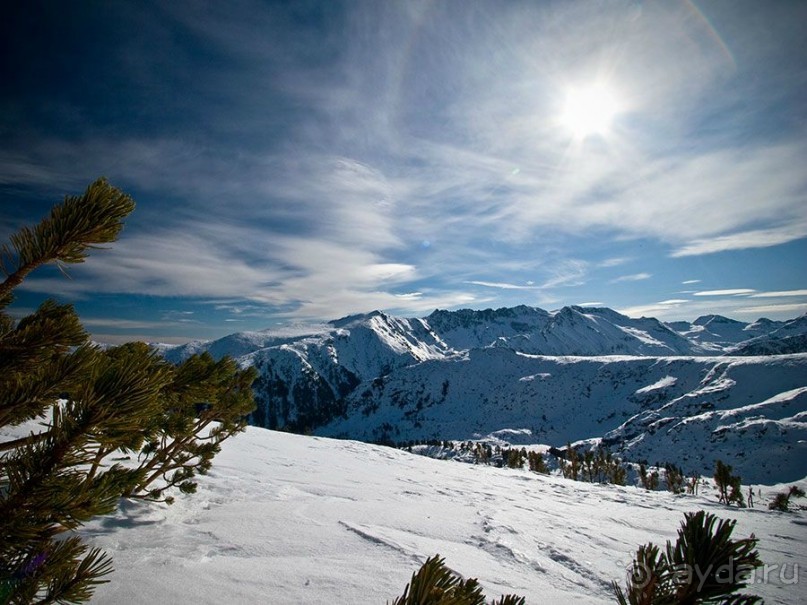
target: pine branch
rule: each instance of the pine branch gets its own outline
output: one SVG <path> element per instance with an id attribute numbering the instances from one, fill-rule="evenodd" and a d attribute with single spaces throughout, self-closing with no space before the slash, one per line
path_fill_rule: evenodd
<path id="1" fill-rule="evenodd" d="M 99 179 L 90 185 L 82 196 L 67 196 L 63 203 L 53 208 L 50 215 L 33 228 L 26 227 L 10 237 L 11 247 L 4 245 L 0 250 L 3 272 L 7 277 L 0 285 L 0 301 L 6 301 L 13 290 L 35 269 L 49 262 L 58 261 L 62 263 L 82 263 L 86 257 L 86 250 L 115 240 L 122 227 L 122 220 L 131 213 L 135 205 L 130 197 L 113 187 L 104 179 Z"/>

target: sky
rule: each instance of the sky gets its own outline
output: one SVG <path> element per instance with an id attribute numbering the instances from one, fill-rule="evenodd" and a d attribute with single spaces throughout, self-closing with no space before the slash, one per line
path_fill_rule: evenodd
<path id="1" fill-rule="evenodd" d="M 17 290 L 11 313 L 22 317 L 49 296 L 74 305 L 95 339 L 112 343 L 133 339 L 172 342 L 213 338 L 243 330 L 292 329 L 376 309 L 403 316 L 424 316 L 435 309 L 494 308 L 524 304 L 552 310 L 572 304 L 611 307 L 626 314 L 678 321 L 714 312 L 745 321 L 792 318 L 807 313 L 807 2 L 739 0 L 365 1 L 39 1 L 5 6 L 0 38 L 0 240 L 45 216 L 66 195 L 79 194 L 100 175 L 133 197 L 137 204 L 118 241 L 62 274 L 52 266 L 40 269 Z"/>

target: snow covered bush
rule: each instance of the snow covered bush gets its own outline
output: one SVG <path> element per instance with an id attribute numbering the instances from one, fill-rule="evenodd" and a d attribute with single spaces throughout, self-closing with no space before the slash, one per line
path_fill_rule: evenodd
<path id="1" fill-rule="evenodd" d="M 786 492 L 782 492 L 775 495 L 774 499 L 768 505 L 769 510 L 775 510 L 783 512 L 790 512 L 790 501 L 791 497 L 798 497 L 800 498 L 805 496 L 805 491 L 794 485 Z"/>

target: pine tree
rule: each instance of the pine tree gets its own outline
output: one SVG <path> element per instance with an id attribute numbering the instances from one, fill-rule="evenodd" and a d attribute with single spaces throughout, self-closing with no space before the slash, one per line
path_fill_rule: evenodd
<path id="1" fill-rule="evenodd" d="M 426 560 L 418 571 L 413 574 L 410 582 L 406 586 L 402 595 L 392 601 L 392 605 L 485 605 L 485 598 L 477 580 L 473 578 L 463 579 L 447 567 L 442 557 L 436 555 Z M 525 598 L 512 595 L 506 595 L 491 603 L 491 605 L 525 605 Z"/>
<path id="2" fill-rule="evenodd" d="M 581 461 L 580 456 L 576 449 L 572 447 L 570 443 L 566 446 L 566 463 L 562 465 L 562 472 L 564 477 L 575 480 L 579 479 L 581 468 Z"/>
<path id="3" fill-rule="evenodd" d="M 668 491 L 678 494 L 683 493 L 685 481 L 683 471 L 679 468 L 672 464 L 668 463 L 665 466 L 665 478 Z"/>
<path id="4" fill-rule="evenodd" d="M 72 531 L 93 517 L 112 512 L 123 495 L 157 499 L 165 488 L 175 486 L 186 493 L 194 488 L 192 476 L 206 471 L 222 440 L 243 429 L 243 416 L 253 408 L 250 385 L 255 374 L 238 369 L 231 360 L 214 361 L 208 357 L 195 357 L 174 368 L 140 343 L 103 351 L 91 345 L 72 306 L 46 301 L 33 313 L 16 323 L 5 310 L 13 301 L 13 291 L 34 269 L 51 262 L 64 271 L 65 264 L 84 262 L 88 250 L 115 240 L 127 215 L 135 208 L 132 199 L 100 179 L 79 196 L 68 197 L 34 228 L 24 228 L 0 249 L 0 267 L 6 279 L 0 284 L 0 428 L 39 419 L 46 424 L 40 431 L 0 444 L 0 595 L 9 603 L 83 602 L 113 569 L 107 555 L 84 544 Z M 126 466 L 110 462 L 112 455 L 139 453 L 137 461 Z"/>
<path id="5" fill-rule="evenodd" d="M 598 481 L 598 482 L 603 483 L 605 479 L 609 478 L 612 460 L 612 456 L 611 452 L 602 447 L 598 447 L 595 465 Z"/>
<path id="6" fill-rule="evenodd" d="M 744 499 L 741 489 L 741 477 L 732 474 L 732 466 L 725 464 L 720 460 L 717 459 L 714 476 L 714 480 L 719 492 L 719 501 L 726 504 L 736 503 L 740 507 L 744 506 Z"/>
<path id="7" fill-rule="evenodd" d="M 594 481 L 595 472 L 595 455 L 593 451 L 589 449 L 584 452 L 582 465 L 585 473 L 586 480 L 591 483 L 595 482 Z"/>
<path id="8" fill-rule="evenodd" d="M 608 454 L 607 473 L 610 483 L 623 486 L 626 484 L 627 476 L 627 470 L 618 458 L 612 458 L 610 452 Z"/>
<path id="9" fill-rule="evenodd" d="M 642 485 L 646 490 L 653 491 L 657 489 L 659 484 L 659 472 L 655 470 L 649 473 L 647 472 L 647 468 L 644 463 L 640 463 L 639 470 L 639 477 Z"/>
<path id="10" fill-rule="evenodd" d="M 734 520 L 719 520 L 713 515 L 700 511 L 696 513 L 686 513 L 674 545 L 668 541 L 664 551 L 654 544 L 643 545 L 638 550 L 632 566 L 625 592 L 614 582 L 612 587 L 619 605 L 655 605 L 732 603 L 738 605 L 751 605 L 762 600 L 758 597 L 734 594 L 745 587 L 754 569 L 762 565 L 756 547 L 757 540 L 752 537 L 733 541 L 731 535 L 736 524 Z"/>
<path id="11" fill-rule="evenodd" d="M 533 451 L 528 452 L 528 459 L 529 467 L 530 471 L 541 473 L 547 473 L 548 471 L 543 457 L 541 453 Z"/>

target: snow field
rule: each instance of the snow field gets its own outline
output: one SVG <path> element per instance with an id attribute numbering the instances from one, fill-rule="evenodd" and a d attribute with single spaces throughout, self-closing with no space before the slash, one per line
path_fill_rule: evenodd
<path id="1" fill-rule="evenodd" d="M 701 509 L 738 521 L 735 538 L 756 534 L 764 563 L 781 567 L 768 572 L 768 583 L 757 582 L 750 588 L 771 603 L 804 603 L 803 590 L 792 582 L 796 566 L 807 581 L 807 515 L 802 511 L 790 514 L 725 508 L 711 496 L 680 496 L 628 487 L 600 486 L 519 471 L 436 460 L 363 443 L 293 435 L 252 428 L 225 443 L 209 476 L 200 479 L 198 493 L 169 506 L 124 503 L 114 516 L 94 521 L 82 533 L 113 557 L 116 571 L 96 592 L 95 603 L 307 603 L 383 604 L 400 594 L 411 575 L 427 557 L 439 552 L 460 575 L 479 578 L 489 598 L 511 591 L 526 597 L 528 603 L 613 603 L 609 581 L 624 581 L 626 567 L 639 544 L 673 539 L 685 512 Z"/>

